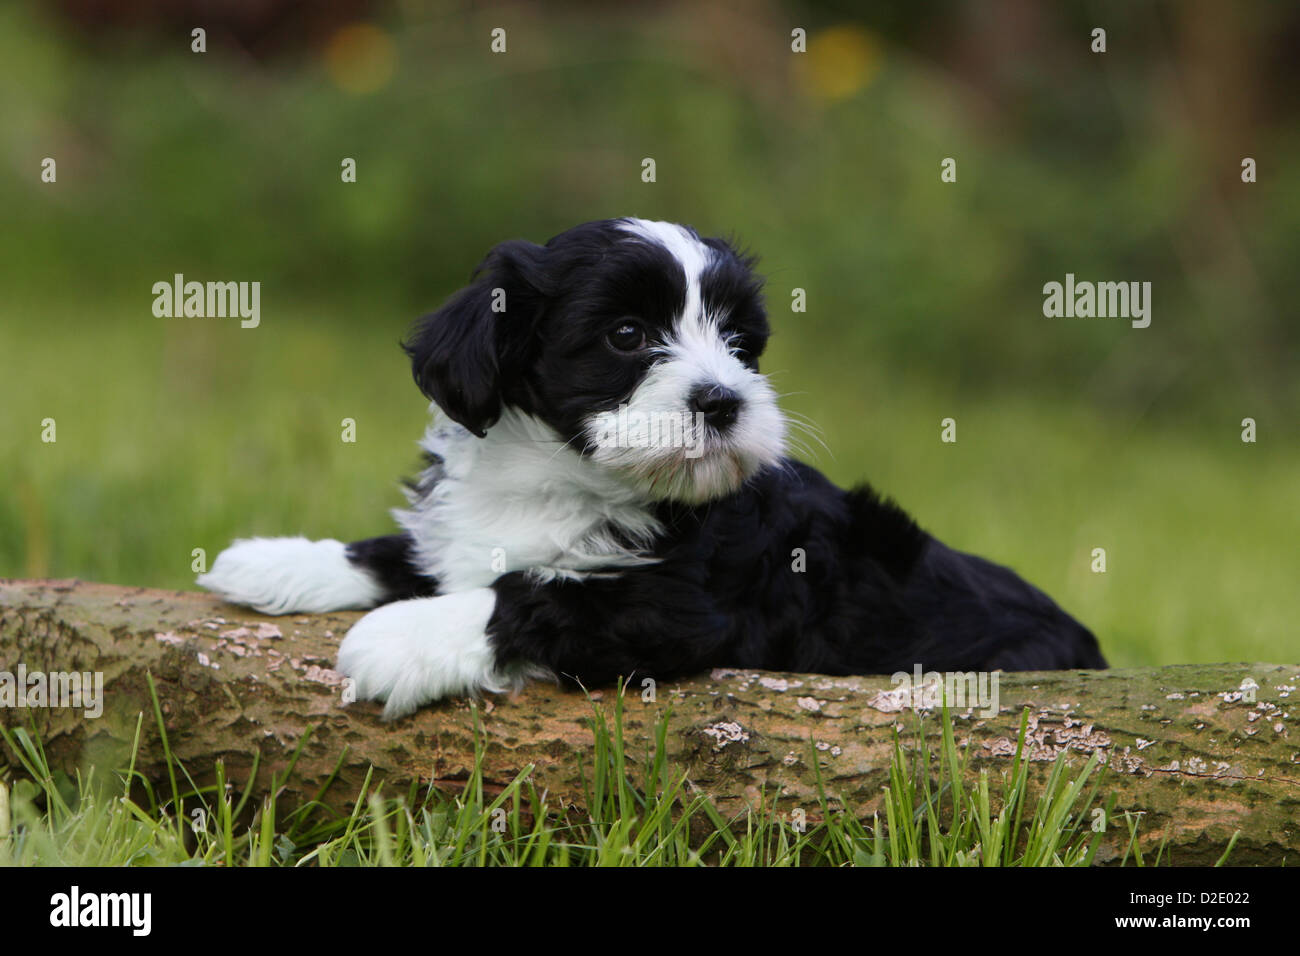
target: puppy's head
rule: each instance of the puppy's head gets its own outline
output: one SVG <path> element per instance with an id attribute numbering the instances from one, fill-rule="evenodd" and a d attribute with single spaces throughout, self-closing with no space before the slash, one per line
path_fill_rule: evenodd
<path id="1" fill-rule="evenodd" d="M 785 448 L 785 424 L 771 386 L 757 368 L 769 331 L 753 261 L 719 239 L 703 239 L 687 226 L 633 219 L 593 222 L 568 230 L 541 246 L 522 241 L 505 242 L 493 249 L 476 270 L 472 284 L 418 323 L 406 345 L 418 385 L 447 415 L 481 438 L 508 407 L 545 421 L 572 448 L 654 498 L 700 503 L 729 494 L 760 469 L 778 462 Z"/>

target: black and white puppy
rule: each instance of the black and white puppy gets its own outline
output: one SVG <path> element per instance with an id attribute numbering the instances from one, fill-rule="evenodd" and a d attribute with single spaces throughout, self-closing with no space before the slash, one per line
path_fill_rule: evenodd
<path id="1" fill-rule="evenodd" d="M 542 245 L 510 241 L 493 248 L 467 287 L 417 324 L 406 345 L 418 385 L 440 410 L 422 441 L 428 467 L 409 490 L 410 508 L 394 512 L 403 533 L 352 543 L 291 538 L 237 540 L 198 582 L 229 600 L 272 614 L 372 607 L 341 642 L 338 666 L 362 698 L 384 700 L 390 718 L 442 697 L 508 689 L 534 677 L 562 678 L 595 687 L 623 675 L 661 679 L 729 666 L 842 675 L 910 671 L 977 671 L 1106 667 L 1093 634 L 1004 566 L 947 548 L 866 486 L 844 492 L 810 466 L 785 457 L 786 424 L 773 389 L 757 366 L 770 331 L 752 261 L 725 242 L 671 223 L 624 219 L 581 224 Z"/>

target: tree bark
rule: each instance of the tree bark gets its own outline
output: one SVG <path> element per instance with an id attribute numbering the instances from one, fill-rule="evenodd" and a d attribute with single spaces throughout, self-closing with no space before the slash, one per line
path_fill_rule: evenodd
<path id="1" fill-rule="evenodd" d="M 476 714 L 485 743 L 484 779 L 503 787 L 528 765 L 552 803 L 582 805 L 584 774 L 590 780 L 592 706 L 582 694 L 535 683 L 514 698 L 493 696 L 474 709 L 465 701 L 445 701 L 396 722 L 383 723 L 375 703 L 343 703 L 343 681 L 332 669 L 337 646 L 357 613 L 267 617 L 205 595 L 78 582 L 0 580 L 0 676 L 40 672 L 103 672 L 103 715 L 88 718 L 84 708 L 0 706 L 0 724 L 36 728 L 52 766 L 71 772 L 95 763 L 101 772 L 126 767 L 139 714 L 145 714 L 136 769 L 156 785 L 168 779 L 145 675 L 155 682 L 171 749 L 200 785 L 211 782 L 216 759 L 223 760 L 227 778 L 243 786 L 260 754 L 254 792 L 261 794 L 302 745 L 293 771 L 277 797 L 286 808 L 312 798 L 338 769 L 326 801 L 345 809 L 371 766 L 390 791 L 415 781 L 453 788 L 468 775 L 473 760 Z M 1022 710 L 1029 708 L 1029 749 L 1039 780 L 1059 753 L 1068 751 L 1075 767 L 1099 750 L 1110 767 L 1101 792 L 1114 795 L 1116 811 L 1142 812 L 1139 839 L 1145 853 L 1165 843 L 1173 864 L 1213 864 L 1235 831 L 1241 831 L 1230 863 L 1295 863 L 1300 845 L 1300 743 L 1295 739 L 1300 665 L 1222 664 L 1101 671 L 1000 674 L 998 712 L 967 706 L 953 710 L 957 740 L 971 755 L 971 772 L 987 767 L 993 780 L 1011 768 Z M 908 744 L 915 726 L 904 698 L 887 677 L 830 677 L 728 669 L 660 685 L 650 701 L 635 677 L 626 695 L 624 726 L 628 752 L 640 761 L 653 747 L 655 725 L 670 706 L 669 759 L 726 816 L 757 805 L 764 791 L 783 812 L 802 807 L 810 821 L 818 819 L 818 767 L 828 795 L 863 820 L 879 808 L 897 726 Z M 1100 859 L 1115 859 L 1129 837 L 1112 814 Z M 592 691 L 608 709 L 612 688 Z M 1239 690 L 1246 677 L 1259 684 L 1254 693 Z"/>

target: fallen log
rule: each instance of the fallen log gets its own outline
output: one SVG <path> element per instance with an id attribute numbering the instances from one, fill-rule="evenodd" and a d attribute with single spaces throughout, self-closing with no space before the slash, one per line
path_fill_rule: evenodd
<path id="1" fill-rule="evenodd" d="M 471 771 L 477 720 L 485 744 L 484 779 L 504 787 L 526 766 L 554 803 L 582 805 L 584 773 L 590 779 L 592 705 L 583 695 L 543 683 L 472 706 L 465 701 L 445 701 L 394 723 L 381 722 L 377 704 L 345 701 L 346 684 L 332 669 L 336 647 L 357 613 L 267 617 L 207 595 L 69 581 L 0 580 L 0 725 L 35 727 L 52 765 L 70 771 L 95 763 L 102 771 L 125 767 L 140 713 L 146 714 L 136 770 L 158 785 L 167 778 L 147 681 L 155 684 L 171 749 L 201 786 L 211 782 L 216 759 L 241 787 L 256 767 L 255 794 L 299 755 L 279 792 L 281 806 L 301 805 L 337 771 L 330 793 L 343 809 L 370 769 L 392 789 L 415 781 L 453 788 Z M 1212 864 L 1237 832 L 1232 863 L 1294 863 L 1300 846 L 1300 749 L 1293 710 L 1300 665 L 1222 664 L 1102 671 L 999 674 L 997 707 L 957 706 L 953 711 L 957 740 L 992 775 L 1010 769 L 1023 709 L 1028 709 L 1030 755 L 1040 769 L 1066 751 L 1077 766 L 1098 750 L 1110 767 L 1103 790 L 1115 797 L 1115 812 L 1142 813 L 1139 838 L 1145 851 L 1164 843 L 1174 864 Z M 734 669 L 660 685 L 650 695 L 635 677 L 626 696 L 624 731 L 629 752 L 641 758 L 653 745 L 655 727 L 671 703 L 669 756 L 695 791 L 708 795 L 725 816 L 758 804 L 764 792 L 785 812 L 799 807 L 816 820 L 818 770 L 828 793 L 859 818 L 870 819 L 887 779 L 896 728 L 914 730 L 909 710 L 920 701 L 886 677 L 826 677 Z M 48 676 L 43 704 L 57 703 L 58 673 L 102 673 L 103 698 L 86 706 L 32 706 L 33 673 Z M 1128 838 L 1124 826 L 1111 826 L 1100 859 L 1114 859 Z M 611 698 L 608 687 L 591 696 Z"/>

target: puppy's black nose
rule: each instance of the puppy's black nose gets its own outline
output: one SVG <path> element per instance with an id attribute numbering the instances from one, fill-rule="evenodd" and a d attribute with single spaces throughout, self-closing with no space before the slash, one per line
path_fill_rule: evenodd
<path id="1" fill-rule="evenodd" d="M 704 415 L 704 421 L 715 429 L 723 430 L 730 426 L 735 420 L 742 402 L 740 396 L 730 389 L 719 385 L 697 387 L 691 395 L 690 402 L 693 410 Z"/>

